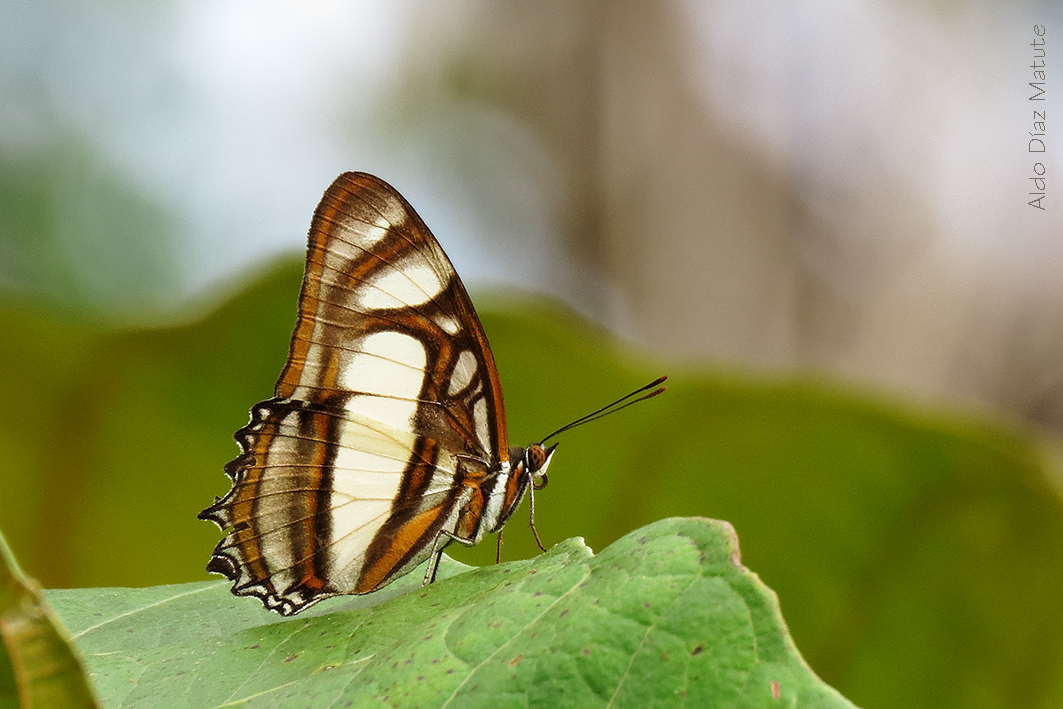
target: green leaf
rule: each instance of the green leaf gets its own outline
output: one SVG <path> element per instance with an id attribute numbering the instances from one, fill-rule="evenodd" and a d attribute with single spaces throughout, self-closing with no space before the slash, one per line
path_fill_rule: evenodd
<path id="1" fill-rule="evenodd" d="M 69 642 L 63 626 L 54 615 L 35 584 L 22 573 L 4 538 L 0 535 L 0 670 L 0 707 L 20 707 L 24 709 L 80 709 L 98 706 L 86 679 L 76 652 Z"/>
<path id="2" fill-rule="evenodd" d="M 109 707 L 303 706 L 506 707 L 852 707 L 811 672 L 790 640 L 774 594 L 739 562 L 737 539 L 727 522 L 673 517 L 630 533 L 596 556 L 579 539 L 568 539 L 535 559 L 468 571 L 420 589 L 416 572 L 371 596 L 327 600 L 296 618 L 280 618 L 249 599 L 233 597 L 223 581 L 141 589 L 54 590 L 49 596 L 74 632 Z M 449 560 L 443 567 L 448 576 L 462 570 Z"/>

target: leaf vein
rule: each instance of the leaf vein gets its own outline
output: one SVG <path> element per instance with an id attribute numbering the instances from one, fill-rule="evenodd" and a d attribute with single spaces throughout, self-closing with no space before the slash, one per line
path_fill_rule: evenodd
<path id="1" fill-rule="evenodd" d="M 90 627 L 86 628 L 71 636 L 72 639 L 77 639 L 89 632 L 126 617 L 160 606 L 178 599 L 206 591 L 212 591 L 218 586 L 223 586 L 229 583 L 228 581 L 219 581 L 219 582 L 190 591 L 172 596 L 135 609 L 115 616 Z"/>
<path id="2" fill-rule="evenodd" d="M 461 689 L 472 677 L 476 672 L 482 668 L 505 648 L 509 646 L 512 641 L 541 619 L 560 602 L 574 592 L 592 574 L 589 566 L 583 576 L 567 591 L 556 599 L 538 615 L 527 623 L 519 632 L 513 633 L 512 637 L 502 644 L 475 667 L 471 669 L 465 678 L 458 685 L 450 696 L 439 708 L 443 709 L 450 705 Z"/>

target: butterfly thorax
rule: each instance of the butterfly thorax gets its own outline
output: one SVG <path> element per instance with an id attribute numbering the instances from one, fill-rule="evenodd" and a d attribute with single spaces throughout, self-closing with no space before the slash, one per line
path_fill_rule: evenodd
<path id="1" fill-rule="evenodd" d="M 501 484 L 492 491 L 494 499 L 488 501 L 486 531 L 494 533 L 500 530 L 520 505 L 531 484 L 537 490 L 545 487 L 547 480 L 546 472 L 557 444 L 547 448 L 537 442 L 525 448 L 514 446 L 509 448 L 510 467 L 499 474 Z"/>

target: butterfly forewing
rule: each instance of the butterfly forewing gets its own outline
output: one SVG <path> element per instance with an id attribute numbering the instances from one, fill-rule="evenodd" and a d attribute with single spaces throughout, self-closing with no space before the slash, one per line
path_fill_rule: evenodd
<path id="1" fill-rule="evenodd" d="M 391 186 L 368 174 L 346 173 L 326 191 L 311 224 L 306 267 L 289 357 L 276 388 L 276 397 L 254 407 L 250 424 L 236 434 L 244 453 L 225 468 L 234 483 L 231 491 L 200 515 L 231 531 L 216 548 L 209 568 L 234 580 L 234 593 L 257 596 L 269 607 L 287 615 L 329 595 L 372 592 L 428 557 L 441 530 L 465 538 L 479 531 L 484 500 L 498 470 L 508 470 L 504 405 L 492 354 L 467 294 L 445 254 L 410 205 Z"/>

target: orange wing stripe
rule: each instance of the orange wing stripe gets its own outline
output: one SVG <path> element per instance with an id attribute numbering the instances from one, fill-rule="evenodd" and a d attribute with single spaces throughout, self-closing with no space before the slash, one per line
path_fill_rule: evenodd
<path id="1" fill-rule="evenodd" d="M 425 511 L 409 520 L 390 538 L 390 542 L 380 557 L 371 565 L 363 569 L 361 576 L 355 587 L 355 593 L 367 593 L 377 589 L 405 560 L 410 549 L 419 544 L 436 524 L 445 507 L 437 506 Z"/>

